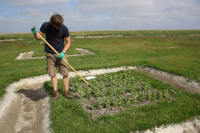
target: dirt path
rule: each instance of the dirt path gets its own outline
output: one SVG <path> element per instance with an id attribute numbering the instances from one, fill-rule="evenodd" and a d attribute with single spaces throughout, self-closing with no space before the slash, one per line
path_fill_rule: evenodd
<path id="1" fill-rule="evenodd" d="M 47 76 L 39 76 L 41 77 L 34 78 L 30 78 L 21 80 L 10 85 L 6 88 L 7 92 L 8 93 L 4 95 L 3 101 L 1 101 L 0 106 L 0 131 L 3 133 L 41 133 L 50 132 L 46 129 L 48 129 L 49 123 L 50 123 L 48 119 L 49 115 L 49 107 L 50 105 L 48 104 L 49 98 L 43 87 L 43 83 L 49 79 L 43 79 Z"/>
<path id="2" fill-rule="evenodd" d="M 48 133 L 52 131 L 49 127 L 50 122 L 49 117 L 50 112 L 49 97 L 44 88 L 43 85 L 45 81 L 50 81 L 49 75 L 43 75 L 41 76 L 24 79 L 9 85 L 6 89 L 7 93 L 4 95 L 3 100 L 0 101 L 0 132 L 7 133 Z M 176 125 L 166 128 L 163 127 L 159 128 L 154 129 L 160 133 L 164 132 L 177 133 L 194 133 L 200 131 L 200 121 L 196 119 L 193 121 Z M 116 68 L 82 71 L 78 71 L 79 74 L 83 76 L 99 75 L 101 74 L 115 72 L 123 70 L 136 70 L 146 72 L 150 74 L 155 72 L 155 69 L 145 69 L 138 67 L 120 67 Z M 190 84 L 190 90 L 195 90 L 194 93 L 199 93 L 200 88 L 198 83 L 194 82 L 187 82 L 187 80 L 171 74 L 167 74 L 169 75 L 165 77 L 175 78 L 178 82 L 180 78 L 182 84 Z M 77 75 L 73 72 L 70 72 L 70 78 L 74 77 Z M 57 74 L 58 79 L 61 79 L 63 77 L 59 74 Z M 155 73 L 158 75 L 159 75 L 160 70 Z M 184 124 L 188 125 L 190 126 L 184 126 Z M 183 86 L 180 83 L 179 86 Z M 149 133 L 152 131 L 147 131 Z M 165 78 L 163 79 L 169 79 Z"/>
<path id="3" fill-rule="evenodd" d="M 181 89 L 189 92 L 195 94 L 193 93 L 197 93 L 200 94 L 200 87 L 199 83 L 198 83 L 194 81 L 189 81 L 185 78 L 183 76 L 179 76 L 171 74 L 167 72 L 162 71 L 151 68 L 145 68 L 137 67 L 137 70 L 144 73 L 148 74 L 148 75 L 164 82 L 164 83 L 171 84 L 173 87 Z"/>

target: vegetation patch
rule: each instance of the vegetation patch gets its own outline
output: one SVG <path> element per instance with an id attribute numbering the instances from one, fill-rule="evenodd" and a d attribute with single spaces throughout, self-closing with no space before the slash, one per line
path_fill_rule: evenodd
<path id="1" fill-rule="evenodd" d="M 120 71 L 122 72 L 99 75 L 95 79 L 89 80 L 89 85 L 90 83 L 91 87 L 88 86 L 78 77 L 71 79 L 70 85 L 69 86 L 70 90 L 82 103 L 84 109 L 91 113 L 92 113 L 93 119 L 96 119 L 96 117 L 101 115 L 108 114 L 112 115 L 122 111 L 130 106 L 138 106 L 146 104 L 157 103 L 155 102 L 163 100 L 171 102 L 176 99 L 170 94 L 174 92 L 173 91 L 168 89 L 160 90 L 159 90 L 151 85 L 151 83 L 146 80 L 141 76 L 137 74 L 133 71 Z"/>

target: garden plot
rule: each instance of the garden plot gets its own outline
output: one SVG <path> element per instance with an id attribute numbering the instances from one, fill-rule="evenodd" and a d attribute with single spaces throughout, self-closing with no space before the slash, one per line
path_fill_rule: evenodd
<path id="1" fill-rule="evenodd" d="M 21 38 L 19 39 L 10 39 L 0 40 L 0 42 L 7 41 L 12 41 L 10 42 L 14 41 L 18 41 L 23 39 Z"/>
<path id="2" fill-rule="evenodd" d="M 34 51 L 32 51 L 28 52 L 20 53 L 18 57 L 15 58 L 15 60 L 19 60 L 30 59 L 37 59 L 46 58 L 46 56 L 38 57 L 32 57 L 34 53 Z M 67 55 L 67 57 L 76 56 L 88 55 L 95 54 L 95 53 L 86 49 L 81 48 L 77 48 L 75 49 L 81 53 L 81 54 Z"/>
<path id="3" fill-rule="evenodd" d="M 74 37 L 79 39 L 82 38 L 103 38 L 116 37 L 125 37 L 122 35 L 109 35 L 105 36 L 78 36 Z"/>
<path id="4" fill-rule="evenodd" d="M 166 100 L 170 102 L 173 100 L 175 100 L 171 94 L 172 94 L 176 93 L 171 90 L 159 90 L 155 88 L 152 87 L 150 82 L 146 81 L 140 76 L 135 76 L 133 75 L 138 75 L 133 71 L 124 71 L 116 73 L 99 75 L 97 78 L 89 80 L 89 85 L 90 83 L 91 87 L 85 85 L 83 81 L 82 81 L 78 78 L 71 79 L 71 81 L 69 87 L 76 97 L 80 98 L 83 104 L 83 107 L 91 113 L 92 113 L 94 119 L 98 116 L 105 114 L 115 114 L 125 109 L 128 105 L 135 106 L 139 106 L 141 105 L 154 103 L 161 100 Z"/>

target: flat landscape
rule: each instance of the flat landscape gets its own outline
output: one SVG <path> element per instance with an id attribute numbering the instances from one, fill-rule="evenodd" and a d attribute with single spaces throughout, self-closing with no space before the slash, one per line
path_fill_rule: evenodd
<path id="1" fill-rule="evenodd" d="M 46 61 L 43 42 L 35 40 L 31 33 L 21 34 L 0 34 L 0 87 L 0 130 L 6 132 L 72 132 L 125 132 L 129 133 L 134 132 L 160 132 L 155 128 L 183 123 L 192 122 L 191 126 L 187 127 L 182 127 L 177 131 L 184 132 L 200 132 L 200 124 L 199 120 L 200 110 L 200 51 L 200 30 L 143 30 L 133 31 L 90 31 L 70 32 L 72 44 L 70 48 L 67 52 L 68 58 L 68 63 L 80 73 L 84 78 L 90 76 L 97 77 L 88 81 L 91 87 L 87 86 L 71 69 L 69 87 L 71 92 L 74 97 L 72 100 L 64 98 L 63 93 L 64 92 L 61 77 L 58 73 L 58 85 L 60 96 L 58 101 L 52 101 L 53 91 L 51 83 L 46 71 Z M 20 54 L 26 56 L 19 59 Z M 171 132 L 176 130 L 171 128 Z"/>

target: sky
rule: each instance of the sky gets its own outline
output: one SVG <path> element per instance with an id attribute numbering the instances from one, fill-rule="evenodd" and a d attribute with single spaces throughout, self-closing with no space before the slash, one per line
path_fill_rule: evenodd
<path id="1" fill-rule="evenodd" d="M 0 33 L 12 33 L 31 32 L 30 30 L 34 25 L 38 31 L 43 23 L 48 22 L 52 14 L 58 13 L 63 16 L 64 20 L 64 25 L 66 25 L 70 31 L 79 31 L 102 30 L 169 30 L 200 29 L 200 0 L 121 0 L 123 1 L 115 0 L 38 0 L 40 1 L 32 0 L 0 0 Z"/>

